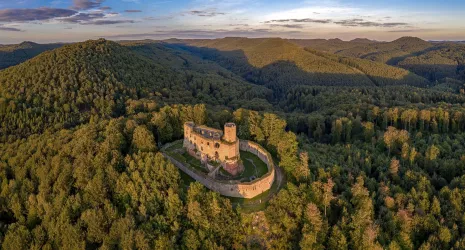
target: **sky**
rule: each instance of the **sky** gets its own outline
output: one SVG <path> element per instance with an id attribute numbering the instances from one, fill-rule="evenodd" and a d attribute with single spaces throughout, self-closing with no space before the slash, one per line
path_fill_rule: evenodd
<path id="1" fill-rule="evenodd" d="M 59 42 L 72 42 L 103 38 L 114 40 L 127 40 L 185 38 L 260 37 L 275 37 L 304 39 L 325 38 L 339 38 L 343 40 L 358 38 L 367 38 L 382 41 L 389 41 L 405 36 L 415 36 L 427 40 L 465 40 L 465 0 L 358 0 L 188 0 L 0 0 L 0 44 L 18 43 L 24 41 L 30 41 L 42 43 Z"/>

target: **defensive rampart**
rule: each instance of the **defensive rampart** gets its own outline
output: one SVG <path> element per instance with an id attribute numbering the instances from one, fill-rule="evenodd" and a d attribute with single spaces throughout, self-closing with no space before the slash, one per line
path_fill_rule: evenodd
<path id="1" fill-rule="evenodd" d="M 211 190 L 215 191 L 223 195 L 231 197 L 248 198 L 252 198 L 257 196 L 270 189 L 275 179 L 275 166 L 271 155 L 260 145 L 254 142 L 244 140 L 240 140 L 240 150 L 247 151 L 256 155 L 264 162 L 265 162 L 268 168 L 268 172 L 263 176 L 252 181 L 247 182 L 216 180 L 198 170 L 187 166 L 165 153 L 163 153 L 172 163 L 194 179 L 198 181 Z"/>

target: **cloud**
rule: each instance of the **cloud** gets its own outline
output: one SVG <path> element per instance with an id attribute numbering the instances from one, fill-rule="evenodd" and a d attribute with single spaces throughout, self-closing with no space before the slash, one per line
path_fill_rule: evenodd
<path id="1" fill-rule="evenodd" d="M 336 21 L 333 23 L 348 27 L 386 27 L 388 28 L 393 27 L 406 26 L 410 25 L 408 23 L 400 22 L 378 22 L 366 21 L 363 19 L 348 19 L 346 20 Z"/>
<path id="2" fill-rule="evenodd" d="M 67 23 L 77 23 L 82 24 L 86 22 L 93 21 L 91 20 L 103 18 L 105 17 L 105 14 L 100 12 L 95 12 L 93 13 L 79 13 L 75 15 L 68 17 L 64 18 L 60 18 L 59 20 Z"/>
<path id="3" fill-rule="evenodd" d="M 211 30 L 203 29 L 192 29 L 170 30 L 163 30 L 145 33 L 131 34 L 123 34 L 108 36 L 105 38 L 112 39 L 135 39 L 166 38 L 174 37 L 183 38 L 210 38 L 233 37 L 267 37 L 279 35 L 294 34 L 299 34 L 301 31 L 284 31 L 276 32 L 271 29 L 261 28 L 252 29 L 248 28 L 245 29 L 237 28 L 233 30 L 223 29 L 215 29 Z"/>
<path id="4" fill-rule="evenodd" d="M 246 24 L 229 24 L 230 27 L 239 27 L 237 26 L 242 27 L 247 27 L 250 25 Z M 211 26 L 210 24 L 209 26 Z"/>
<path id="5" fill-rule="evenodd" d="M 100 7 L 100 5 L 105 1 L 103 0 L 73 0 L 73 4 L 72 8 L 78 10 L 86 10 Z"/>
<path id="6" fill-rule="evenodd" d="M 76 11 L 67 9 L 62 9 L 50 8 L 42 7 L 44 8 L 28 9 L 6 9 L 0 10 L 0 22 L 19 22 L 36 21 L 40 21 L 47 20 L 60 17 L 68 17 L 73 15 L 77 13 Z"/>
<path id="7" fill-rule="evenodd" d="M 301 19 L 276 19 L 263 22 L 268 24 L 273 23 L 312 23 L 329 24 L 331 23 L 341 25 L 347 27 L 384 27 L 388 28 L 397 27 L 408 27 L 410 24 L 403 22 L 378 22 L 368 21 L 364 19 L 360 18 L 348 19 L 338 21 L 334 21 L 330 19 L 320 19 L 305 18 Z M 287 26 L 292 27 L 292 24 L 285 24 L 287 25 L 282 25 L 283 27 Z M 274 25 L 277 26 L 279 25 Z"/>
<path id="8" fill-rule="evenodd" d="M 213 8 L 209 9 L 203 10 L 193 10 L 185 12 L 186 14 L 203 17 L 212 17 L 222 15 L 226 15 L 226 13 L 217 11 L 217 9 Z"/>
<path id="9" fill-rule="evenodd" d="M 94 21 L 83 23 L 81 24 L 86 25 L 111 25 L 116 24 L 131 23 L 135 23 L 135 21 L 133 20 L 94 20 Z"/>
<path id="10" fill-rule="evenodd" d="M 6 27 L 0 24 L 0 31 L 4 31 L 19 32 L 23 32 L 23 30 L 11 27 Z"/>
<path id="11" fill-rule="evenodd" d="M 110 25 L 114 24 L 131 23 L 135 23 L 135 21 L 133 20 L 114 20 L 106 19 L 106 16 L 107 18 L 109 14 L 105 14 L 101 12 L 92 12 L 88 13 L 80 13 L 69 17 L 57 19 L 60 21 L 67 23 L 79 24 L 84 25 Z"/>
<path id="12" fill-rule="evenodd" d="M 304 23 L 321 23 L 325 24 L 330 23 L 333 21 L 330 19 L 316 19 L 308 18 L 305 18 L 301 19 L 279 19 L 267 21 L 264 23 L 282 23 L 287 22 Z"/>
<path id="13" fill-rule="evenodd" d="M 174 19 L 175 17 L 174 15 L 170 15 L 168 16 L 152 17 L 144 17 L 143 20 L 150 21 L 154 21 L 167 20 Z"/>
<path id="14" fill-rule="evenodd" d="M 103 6 L 99 8 L 99 10 L 106 11 L 107 10 L 111 10 L 112 8 L 108 6 Z"/>
<path id="15" fill-rule="evenodd" d="M 391 30 L 387 32 L 394 33 L 406 33 L 423 32 L 428 32 L 437 31 L 437 29 L 403 29 L 399 30 Z"/>
<path id="16" fill-rule="evenodd" d="M 301 24 L 270 24 L 271 27 L 277 27 L 288 28 L 301 29 L 305 27 Z"/>
<path id="17" fill-rule="evenodd" d="M 126 10 L 123 12 L 130 13 L 139 13 L 143 11 L 139 10 Z"/>

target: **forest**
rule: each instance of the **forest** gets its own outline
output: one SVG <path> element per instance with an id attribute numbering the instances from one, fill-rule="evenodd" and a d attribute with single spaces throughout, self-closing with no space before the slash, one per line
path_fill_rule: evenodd
<path id="1" fill-rule="evenodd" d="M 65 45 L 46 51 L 31 59 L 17 58 L 19 65 L 0 70 L 0 242 L 2 249 L 382 249 L 465 249 L 465 85 L 463 44 L 431 43 L 415 38 L 403 38 L 383 44 L 365 39 L 343 40 L 305 40 L 225 38 L 209 40 L 184 40 L 111 42 L 103 39 Z M 158 151 L 162 145 L 183 138 L 183 125 L 187 120 L 221 129 L 226 122 L 235 122 L 238 127 L 238 137 L 259 143 L 269 151 L 286 176 L 286 183 L 261 209 L 250 211 L 236 200 L 224 197 L 189 179 Z M 433 67 L 439 60 L 444 67 Z"/>

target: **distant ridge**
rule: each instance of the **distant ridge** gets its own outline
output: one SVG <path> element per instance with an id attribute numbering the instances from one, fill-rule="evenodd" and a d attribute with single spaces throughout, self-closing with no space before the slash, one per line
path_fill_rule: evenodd
<path id="1" fill-rule="evenodd" d="M 386 63 L 393 65 L 395 64 L 404 57 L 409 55 L 413 53 L 419 52 L 429 48 L 434 45 L 419 38 L 413 37 L 402 37 L 391 42 L 379 42 L 370 44 L 366 44 L 346 49 L 341 50 L 336 52 L 337 54 L 345 56 L 356 57 Z"/>
<path id="2" fill-rule="evenodd" d="M 366 38 L 356 38 L 352 40 L 350 40 L 350 42 L 357 43 L 364 43 L 368 44 L 376 42 L 376 41 L 371 40 Z"/>
<path id="3" fill-rule="evenodd" d="M 0 46 L 0 70 L 5 68 L 19 64 L 42 53 L 42 52 L 50 50 L 63 46 L 63 44 L 40 44 L 29 41 L 25 41 L 19 44 L 8 45 L 4 45 Z"/>

